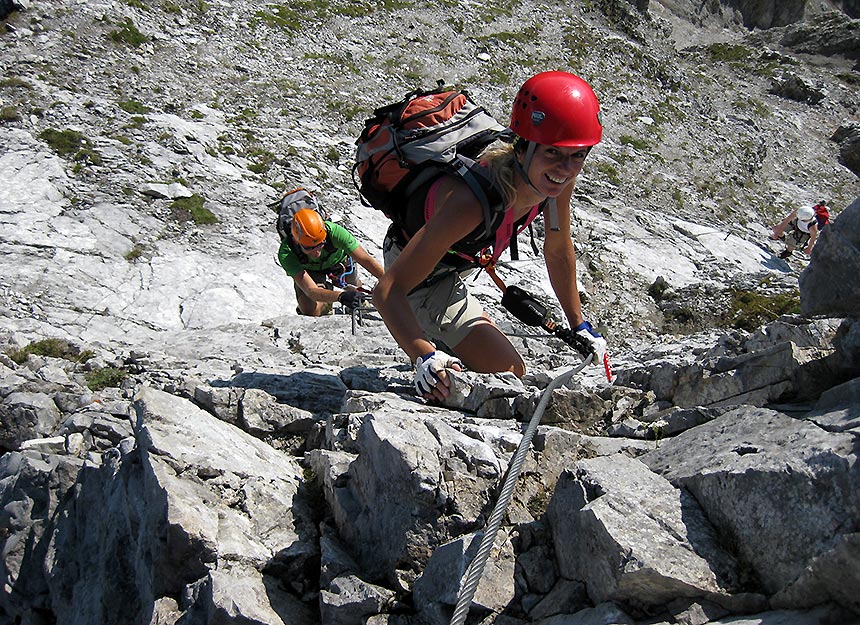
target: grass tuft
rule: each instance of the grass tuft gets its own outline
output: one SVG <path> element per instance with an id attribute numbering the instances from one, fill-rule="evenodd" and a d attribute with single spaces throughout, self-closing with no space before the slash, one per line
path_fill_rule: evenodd
<path id="1" fill-rule="evenodd" d="M 767 295 L 751 290 L 736 289 L 731 292 L 731 304 L 724 318 L 726 325 L 751 332 L 785 314 L 800 314 L 800 295 L 783 293 Z"/>
<path id="2" fill-rule="evenodd" d="M 104 367 L 88 371 L 85 375 L 86 384 L 89 389 L 93 391 L 97 391 L 112 387 L 119 387 L 129 374 L 124 370 L 113 367 Z"/>
<path id="3" fill-rule="evenodd" d="M 59 358 L 73 362 L 85 362 L 94 356 L 94 353 L 90 350 L 81 351 L 78 347 L 63 339 L 51 338 L 33 342 L 22 348 L 14 348 L 7 350 L 7 354 L 12 360 L 18 364 L 23 364 L 27 359 L 30 354 L 48 357 Z"/>
<path id="4" fill-rule="evenodd" d="M 197 225 L 214 224 L 220 221 L 211 211 L 204 207 L 205 198 L 197 193 L 189 197 L 175 199 L 172 203 L 170 207 L 174 218 L 181 222 L 191 221 Z"/>
<path id="5" fill-rule="evenodd" d="M 116 43 L 123 43 L 132 47 L 136 48 L 148 42 L 149 38 L 139 31 L 130 18 L 126 18 L 119 30 L 113 30 L 108 33 L 109 37 Z"/>

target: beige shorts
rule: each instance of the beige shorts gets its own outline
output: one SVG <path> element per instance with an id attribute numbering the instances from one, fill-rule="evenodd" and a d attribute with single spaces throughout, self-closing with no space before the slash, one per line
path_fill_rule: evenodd
<path id="1" fill-rule="evenodd" d="M 471 331 L 478 324 L 488 322 L 484 315 L 483 308 L 476 298 L 469 293 L 463 278 L 475 271 L 471 269 L 462 273 L 451 272 L 426 286 L 416 289 L 408 295 L 408 300 L 415 315 L 427 338 L 433 342 L 441 342 L 454 349 Z M 385 268 L 389 268 L 402 251 L 398 244 L 390 237 L 386 237 L 383 245 Z"/>

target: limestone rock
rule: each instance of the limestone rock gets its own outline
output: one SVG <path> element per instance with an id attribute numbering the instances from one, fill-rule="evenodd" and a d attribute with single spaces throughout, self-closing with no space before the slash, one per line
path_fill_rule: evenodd
<path id="1" fill-rule="evenodd" d="M 809 593 L 824 592 L 844 605 L 853 605 L 844 592 L 849 580 L 860 579 L 860 564 L 844 565 L 844 549 L 851 549 L 854 528 L 860 518 L 860 501 L 857 496 L 860 474 L 853 451 L 853 439 L 848 433 L 829 433 L 808 422 L 799 421 L 769 410 L 738 408 L 708 423 L 682 434 L 642 457 L 643 461 L 674 484 L 690 491 L 718 532 L 733 536 L 735 556 L 749 565 L 766 591 L 771 594 L 793 587 L 795 597 L 802 597 L 801 584 Z M 841 585 L 807 572 L 810 568 L 837 566 L 841 572 Z M 764 490 L 756 486 L 764 481 L 771 485 Z M 808 607 L 803 600 L 790 607 Z M 775 542 L 768 537 L 781 536 Z"/>
<path id="2" fill-rule="evenodd" d="M 717 597 L 735 590 L 739 583 L 737 566 L 733 558 L 719 546 L 716 534 L 699 507 L 689 496 L 675 489 L 664 479 L 652 473 L 640 462 L 621 455 L 577 462 L 575 471 L 562 475 L 547 512 L 552 529 L 558 566 L 563 578 L 584 580 L 590 598 L 596 604 L 608 601 L 645 605 L 661 604 L 676 596 Z"/>

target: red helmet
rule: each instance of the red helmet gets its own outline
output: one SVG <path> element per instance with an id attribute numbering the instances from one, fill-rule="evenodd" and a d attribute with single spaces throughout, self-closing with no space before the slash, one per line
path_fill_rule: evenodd
<path id="1" fill-rule="evenodd" d="M 317 246 L 325 241 L 327 235 L 325 225 L 319 214 L 313 210 L 308 208 L 304 208 L 296 212 L 293 218 L 291 227 L 293 239 L 300 245 L 308 248 Z"/>
<path id="2" fill-rule="evenodd" d="M 511 116 L 510 128 L 520 137 L 536 143 L 561 147 L 587 147 L 599 143 L 602 137 L 602 127 L 599 117 L 599 103 L 591 87 L 582 79 L 570 73 L 558 71 L 538 73 L 524 83 L 515 98 Z"/>

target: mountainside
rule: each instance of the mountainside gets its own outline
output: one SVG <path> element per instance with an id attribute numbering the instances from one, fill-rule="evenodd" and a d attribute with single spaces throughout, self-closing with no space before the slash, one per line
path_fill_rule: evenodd
<path id="1" fill-rule="evenodd" d="M 510 460 L 550 381 L 580 361 L 566 345 L 517 324 L 499 305 L 499 290 L 483 273 L 471 284 L 493 319 L 512 337 L 530 369 L 524 380 L 464 373 L 449 406 L 428 406 L 413 397 L 411 366 L 376 314 L 297 318 L 292 284 L 277 263 L 273 203 L 287 189 L 305 185 L 379 261 L 386 219 L 362 204 L 351 180 L 355 139 L 375 107 L 438 81 L 464 88 L 503 124 L 519 84 L 536 72 L 559 68 L 585 77 L 601 101 L 604 139 L 590 154 L 575 189 L 572 220 L 585 313 L 608 339 L 617 379 L 609 385 L 598 367 L 587 367 L 552 395 L 467 622 L 488 624 L 855 623 L 860 607 L 850 589 L 860 583 L 860 465 L 857 461 L 860 243 L 860 8 L 850 0 L 592 0 L 563 4 L 532 1 L 389 2 L 218 0 L 19 0 L 0 4 L 0 425 L 0 535 L 4 557 L 0 623 L 351 623 L 421 625 L 446 624 Z M 813 252 L 780 259 L 783 243 L 769 240 L 770 228 L 791 211 L 823 199 L 835 220 Z M 498 274 L 556 307 L 544 265 L 521 234 L 519 261 L 503 255 Z"/>
<path id="2" fill-rule="evenodd" d="M 633 335 L 661 329 L 662 319 L 646 289 L 660 275 L 675 289 L 694 286 L 692 309 L 725 309 L 726 297 L 694 305 L 710 289 L 723 293 L 727 284 L 754 285 L 762 276 L 702 247 L 701 233 L 681 234 L 671 224 L 681 219 L 745 241 L 769 251 L 765 228 L 796 206 L 825 198 L 837 213 L 858 194 L 857 176 L 840 163 L 840 144 L 830 139 L 840 128 L 857 122 L 858 23 L 832 12 L 820 29 L 844 32 L 843 50 L 830 56 L 796 53 L 778 43 L 789 36 L 790 25 L 766 47 L 739 25 L 691 4 L 605 2 L 564 7 L 535 3 L 503 5 L 455 4 L 435 10 L 408 5 L 382 11 L 351 3 L 311 3 L 294 7 L 248 3 L 169 2 L 153 5 L 120 1 L 109 3 L 35 3 L 7 19 L 4 40 L 3 123 L 7 201 L 33 204 L 36 215 L 10 223 L 4 289 L 5 306 L 21 318 L 14 327 L 58 327 L 83 340 L 144 336 L 150 331 L 264 319 L 294 308 L 284 300 L 284 279 L 271 259 L 277 243 L 265 203 L 277 198 L 278 190 L 304 184 L 320 192 L 324 201 L 377 257 L 385 220 L 360 204 L 349 175 L 354 142 L 364 117 L 379 103 L 439 79 L 465 87 L 502 122 L 517 86 L 534 71 L 557 67 L 579 73 L 591 82 L 602 103 L 605 139 L 591 157 L 578 186 L 574 218 L 590 315 L 604 323 L 618 347 Z M 216 225 L 195 224 L 189 212 L 146 187 L 172 183 L 203 200 L 200 220 L 214 215 Z M 790 266 L 758 260 L 753 263 L 771 279 L 789 274 Z M 693 319 L 692 329 L 711 326 L 717 319 Z M 632 333 L 634 319 L 649 320 Z"/>

